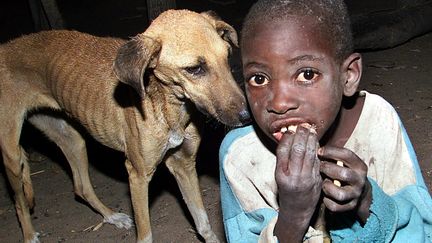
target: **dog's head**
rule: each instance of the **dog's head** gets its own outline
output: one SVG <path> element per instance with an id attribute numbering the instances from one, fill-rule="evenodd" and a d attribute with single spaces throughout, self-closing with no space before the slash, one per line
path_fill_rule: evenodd
<path id="1" fill-rule="evenodd" d="M 155 19 L 145 32 L 131 39 L 119 49 L 114 65 L 114 70 L 119 80 L 130 85 L 144 98 L 146 91 L 144 77 L 144 73 L 148 69 L 165 85 L 170 87 L 174 94 L 180 99 L 187 99 L 193 102 L 199 110 L 209 114 L 224 124 L 231 126 L 238 126 L 246 123 L 251 119 L 247 110 L 246 100 L 243 93 L 233 78 L 228 61 L 231 50 L 231 45 L 237 46 L 237 34 L 234 28 L 221 20 L 211 12 L 199 13 L 186 10 L 168 10 Z"/>

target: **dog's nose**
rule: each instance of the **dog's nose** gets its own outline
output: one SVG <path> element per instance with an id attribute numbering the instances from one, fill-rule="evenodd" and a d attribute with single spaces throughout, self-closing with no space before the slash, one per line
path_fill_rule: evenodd
<path id="1" fill-rule="evenodd" d="M 250 112 L 249 114 L 248 110 L 243 110 L 239 112 L 239 116 L 240 120 L 243 124 L 247 124 L 247 123 L 251 122 Z"/>

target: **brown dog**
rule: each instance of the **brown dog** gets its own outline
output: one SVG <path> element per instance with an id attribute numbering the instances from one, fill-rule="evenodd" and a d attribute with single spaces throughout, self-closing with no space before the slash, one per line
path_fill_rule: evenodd
<path id="1" fill-rule="evenodd" d="M 71 121 L 77 121 L 97 140 L 107 146 L 125 153 L 136 226 L 138 242 L 152 242 L 152 236 L 149 219 L 148 198 L 148 186 L 158 164 L 163 161 L 176 179 L 199 232 L 207 242 L 219 242 L 211 228 L 203 204 L 195 168 L 195 160 L 200 140 L 197 124 L 194 119 L 196 108 L 229 126 L 239 126 L 250 120 L 245 98 L 232 76 L 228 62 L 230 47 L 229 41 L 237 46 L 237 34 L 231 26 L 208 13 L 197 13 L 186 10 L 170 10 L 160 15 L 145 32 L 127 41 L 111 38 L 102 38 L 71 31 L 51 31 L 25 36 L 0 46 L 0 146 L 7 175 L 14 194 L 17 213 L 22 229 L 25 242 L 38 242 L 38 236 L 31 223 L 29 209 L 33 207 L 33 192 L 26 155 L 19 143 L 23 123 L 26 119 L 43 132 L 62 149 L 72 169 L 75 192 L 87 202 L 104 217 L 104 221 L 128 229 L 132 224 L 128 215 L 114 212 L 103 204 L 96 196 L 89 179 L 85 141 Z M 63 111 L 68 114 L 67 119 L 61 115 Z"/>

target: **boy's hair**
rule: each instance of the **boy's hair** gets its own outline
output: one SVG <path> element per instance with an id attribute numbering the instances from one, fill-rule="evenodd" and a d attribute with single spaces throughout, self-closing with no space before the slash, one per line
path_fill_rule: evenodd
<path id="1" fill-rule="evenodd" d="M 329 43 L 334 43 L 335 51 L 335 56 L 340 62 L 353 52 L 353 40 L 350 21 L 347 9 L 343 0 L 258 0 L 250 9 L 244 20 L 241 35 L 241 43 L 248 36 L 253 35 L 252 30 L 253 26 L 265 22 L 271 22 L 293 18 L 297 16 L 303 17 L 314 18 L 319 27 L 328 39 Z"/>

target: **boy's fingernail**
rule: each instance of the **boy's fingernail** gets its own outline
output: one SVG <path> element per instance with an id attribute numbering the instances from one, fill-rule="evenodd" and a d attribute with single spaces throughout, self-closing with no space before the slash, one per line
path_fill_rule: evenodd
<path id="1" fill-rule="evenodd" d="M 312 133 L 317 134 L 316 130 L 316 126 L 314 125 L 312 125 L 308 123 L 301 123 L 300 126 L 305 128 L 307 129 Z"/>
<path id="2" fill-rule="evenodd" d="M 315 127 L 313 125 L 310 129 L 310 132 L 316 135 L 317 135 L 317 132 Z"/>
<path id="3" fill-rule="evenodd" d="M 303 128 L 310 129 L 312 127 L 309 123 L 301 123 L 300 126 L 305 127 Z"/>
<path id="4" fill-rule="evenodd" d="M 323 153 L 323 149 L 321 146 L 319 149 L 318 147 L 317 153 L 318 155 L 322 155 Z"/>

